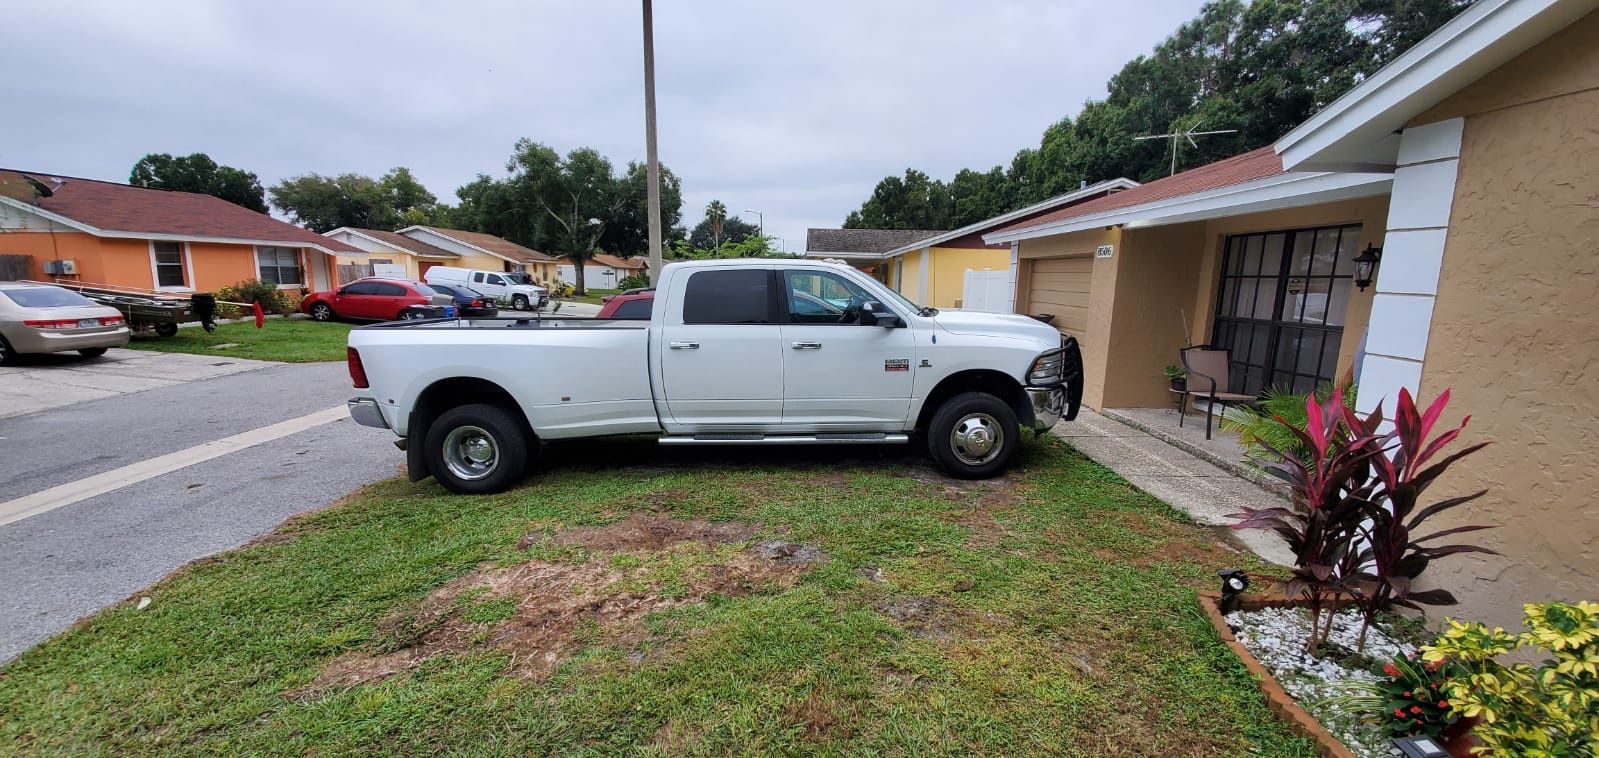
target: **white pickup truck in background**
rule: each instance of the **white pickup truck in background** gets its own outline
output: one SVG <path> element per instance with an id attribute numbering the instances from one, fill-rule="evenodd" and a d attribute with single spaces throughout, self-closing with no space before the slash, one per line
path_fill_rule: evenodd
<path id="1" fill-rule="evenodd" d="M 903 444 L 919 433 L 939 466 L 957 478 L 986 478 L 1002 473 L 1022 442 L 1021 427 L 1042 431 L 1076 415 L 1082 392 L 1081 356 L 1075 340 L 1028 316 L 921 308 L 865 274 L 842 264 L 811 260 L 748 259 L 695 261 L 669 265 L 662 273 L 649 321 L 516 317 L 432 320 L 367 326 L 349 333 L 349 369 L 358 394 L 348 403 L 354 420 L 399 434 L 413 481 L 431 475 L 453 492 L 501 492 L 521 479 L 540 441 L 624 434 L 657 434 L 662 444 Z"/>

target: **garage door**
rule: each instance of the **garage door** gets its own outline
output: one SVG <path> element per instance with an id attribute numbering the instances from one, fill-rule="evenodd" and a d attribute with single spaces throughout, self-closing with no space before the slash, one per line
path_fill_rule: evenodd
<path id="1" fill-rule="evenodd" d="M 1087 331 L 1089 298 L 1093 261 L 1092 255 L 1066 258 L 1039 259 L 1032 261 L 1027 312 L 1031 314 L 1055 314 L 1054 326 L 1081 338 Z"/>

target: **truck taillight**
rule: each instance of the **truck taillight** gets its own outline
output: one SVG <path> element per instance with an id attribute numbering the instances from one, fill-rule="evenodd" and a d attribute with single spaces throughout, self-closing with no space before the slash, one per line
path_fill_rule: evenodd
<path id="1" fill-rule="evenodd" d="M 354 388 L 369 388 L 369 383 L 359 353 L 355 348 L 351 347 L 347 349 L 347 366 Z"/>

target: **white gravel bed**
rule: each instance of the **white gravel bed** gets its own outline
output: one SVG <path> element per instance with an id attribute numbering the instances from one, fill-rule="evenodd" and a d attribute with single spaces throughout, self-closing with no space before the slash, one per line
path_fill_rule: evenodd
<path id="1" fill-rule="evenodd" d="M 1225 616 L 1235 636 L 1301 706 L 1357 755 L 1387 758 L 1389 742 L 1375 726 L 1360 723 L 1360 714 L 1344 713 L 1326 700 L 1342 695 L 1339 685 L 1375 681 L 1377 677 L 1363 668 L 1349 668 L 1329 658 L 1312 658 L 1305 650 L 1311 631 L 1311 616 L 1303 608 L 1268 608 L 1255 611 L 1239 611 Z M 1397 655 L 1413 652 L 1414 646 L 1392 639 L 1375 624 L 1367 633 L 1363 654 L 1376 661 L 1384 662 Z M 1361 617 L 1357 610 L 1347 610 L 1336 614 L 1329 643 L 1354 652 L 1359 637 Z"/>

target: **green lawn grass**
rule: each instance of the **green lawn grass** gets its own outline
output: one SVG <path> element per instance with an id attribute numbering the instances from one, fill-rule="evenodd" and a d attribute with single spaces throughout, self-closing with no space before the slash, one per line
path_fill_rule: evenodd
<path id="1" fill-rule="evenodd" d="M 1049 436 L 1025 449 L 1011 478 L 971 486 L 941 478 L 908 453 L 872 451 L 844 461 L 836 451 L 664 450 L 647 441 L 622 440 L 550 446 L 543 471 L 514 491 L 491 497 L 452 497 L 435 484 L 390 480 L 367 488 L 340 505 L 291 522 L 253 546 L 198 562 L 142 593 L 154 601 L 143 611 L 130 599 L 0 668 L 0 752 L 60 754 L 675 754 L 1312 755 L 1267 709 L 1255 684 L 1198 613 L 1193 591 L 1214 585 L 1217 565 L 1260 566 L 1218 545 L 1215 536 Z M 456 649 L 387 679 L 323 690 L 306 687 L 341 655 L 390 652 L 414 640 L 418 603 L 453 578 L 530 563 L 625 573 L 628 598 L 681 598 L 697 572 L 742 553 L 748 543 L 774 538 L 816 545 L 828 558 L 792 581 L 666 606 L 629 631 L 588 620 L 574 629 L 573 648 L 542 676 L 520 674 L 525 664 L 490 642 L 514 622 L 515 602 L 478 588 L 461 594 L 455 614 L 469 634 Z M 547 536 L 575 526 L 602 525 L 637 514 L 750 524 L 750 539 L 730 545 L 616 552 L 554 547 Z M 894 618 L 883 609 L 918 598 L 938 611 L 920 623 Z"/>
<path id="2" fill-rule="evenodd" d="M 269 361 L 304 362 L 344 360 L 346 356 L 347 336 L 352 324 L 316 322 L 308 319 L 268 318 L 262 329 L 257 329 L 253 322 L 220 324 L 212 334 L 198 328 L 183 328 L 173 337 L 135 337 L 128 346 L 133 349 L 234 357 Z M 218 348 L 214 346 L 229 344 L 233 347 Z"/>
<path id="3" fill-rule="evenodd" d="M 573 295 L 561 299 L 571 302 L 579 302 L 597 305 L 601 305 L 603 297 L 620 293 L 620 289 L 605 289 L 590 287 L 586 289 L 586 294 L 581 296 Z"/>

